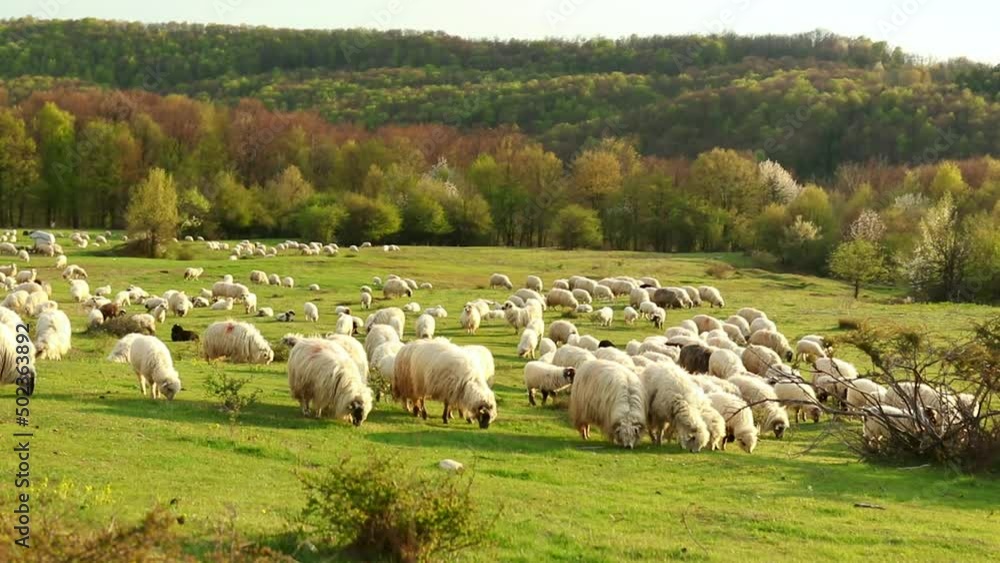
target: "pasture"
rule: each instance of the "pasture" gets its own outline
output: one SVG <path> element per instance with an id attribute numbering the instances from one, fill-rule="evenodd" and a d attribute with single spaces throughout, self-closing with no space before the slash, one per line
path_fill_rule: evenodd
<path id="1" fill-rule="evenodd" d="M 832 438 L 807 451 L 829 422 L 794 426 L 781 442 L 767 435 L 750 456 L 733 446 L 724 452 L 685 453 L 673 442 L 655 448 L 646 437 L 634 452 L 614 448 L 596 432 L 584 443 L 567 421 L 565 396 L 555 406 L 529 407 L 523 387 L 516 332 L 503 321 L 485 321 L 478 335 L 466 336 L 457 323 L 462 304 L 477 297 L 502 301 L 510 292 L 486 287 L 491 272 L 507 273 L 517 288 L 528 274 L 541 275 L 547 290 L 554 279 L 579 274 L 597 278 L 612 275 L 654 276 L 666 285 L 716 285 L 727 299 L 722 310 L 668 311 L 666 327 L 702 311 L 724 318 L 745 305 L 763 309 L 790 339 L 809 333 L 836 335 L 841 318 L 926 326 L 943 336 L 953 336 L 997 310 L 975 305 L 892 304 L 898 296 L 891 288 L 866 289 L 856 303 L 847 285 L 824 279 L 754 270 L 738 255 L 667 255 L 619 252 L 406 247 L 396 254 L 368 248 L 355 257 L 344 248 L 338 257 L 306 257 L 290 250 L 277 257 L 228 261 L 226 252 L 209 251 L 203 243 L 182 243 L 190 261 L 110 257 L 104 249 L 66 249 L 70 262 L 87 268 L 91 288 L 110 283 L 116 292 L 133 283 L 156 295 L 173 288 L 194 295 L 227 273 L 245 284 L 252 269 L 295 277 L 296 289 L 252 286 L 260 305 L 299 313 L 293 324 L 247 317 L 239 304 L 229 313 L 196 308 L 186 319 L 169 318 L 157 331 L 172 352 L 184 386 L 173 402 L 145 400 L 129 367 L 104 361 L 116 339 L 84 333 L 85 317 L 49 258 L 31 257 L 73 323 L 73 351 L 60 362 L 42 361 L 32 407 L 34 488 L 78 520 L 96 525 L 137 519 L 155 503 L 178 499 L 193 545 L 233 509 L 241 532 L 268 540 L 285 532 L 287 519 L 301 509 L 304 498 L 297 473 L 337 463 L 346 456 L 392 455 L 417 472 L 437 472 L 440 459 L 458 459 L 474 474 L 473 495 L 487 518 L 500 511 L 487 543 L 458 554 L 462 561 L 783 560 L 988 560 L 1000 552 L 1000 483 L 933 468 L 896 468 L 863 464 Z M 461 344 L 484 344 L 495 354 L 499 419 L 485 432 L 462 421 L 441 424 L 440 403 L 430 402 L 428 421 L 418 420 L 384 398 L 362 426 L 303 417 L 288 392 L 284 362 L 255 366 L 208 363 L 199 357 L 198 343 L 169 343 L 170 328 L 175 322 L 200 333 L 212 322 L 229 317 L 252 321 L 273 344 L 286 332 L 316 333 L 332 331 L 335 305 L 349 305 L 360 317 L 359 287 L 392 273 L 434 285 L 411 298 L 425 308 L 442 304 L 450 316 L 437 322 L 437 334 Z M 204 387 L 204 380 L 216 369 L 251 377 L 263 395 L 233 429 Z M 646 320 L 628 328 L 620 320 L 626 297 L 614 302 L 615 322 L 606 330 L 584 316 L 574 320 L 581 332 L 619 344 L 657 332 Z M 0 424 L 12 429 L 13 388 L 0 387 Z M 728 262 L 738 268 L 730 278 L 716 280 L 705 273 L 712 260 Z M 303 322 L 302 305 L 309 300 L 320 307 L 317 324 Z M 206 267 L 201 281 L 185 281 L 181 275 L 188 266 Z M 412 300 L 383 301 L 377 289 L 375 307 L 400 306 Z M 9 478 L 0 487 L 5 501 L 14 494 Z M 855 508 L 857 502 L 884 505 L 885 511 Z M 406 340 L 412 337 L 415 315 L 407 314 Z M 13 456 L 3 455 L 0 463 L 9 475 Z M 550 309 L 545 316 L 546 325 L 563 314 Z"/>

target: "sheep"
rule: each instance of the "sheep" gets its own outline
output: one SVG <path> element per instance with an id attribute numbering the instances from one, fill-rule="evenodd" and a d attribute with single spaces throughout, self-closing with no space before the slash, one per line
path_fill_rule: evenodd
<path id="1" fill-rule="evenodd" d="M 372 304 L 373 298 L 370 292 L 361 292 L 360 297 L 360 301 L 362 309 L 366 310 L 370 309 Z"/>
<path id="2" fill-rule="evenodd" d="M 763 311 L 750 307 L 745 307 L 738 310 L 736 314 L 741 317 L 745 319 L 747 323 L 751 323 L 755 320 L 759 318 L 767 319 L 767 315 Z"/>
<path id="3" fill-rule="evenodd" d="M 869 379 L 863 378 L 857 378 L 844 383 L 846 387 L 846 405 L 849 409 L 859 411 L 864 407 L 869 406 L 876 406 L 885 403 L 888 395 L 888 389 Z"/>
<path id="4" fill-rule="evenodd" d="M 495 364 L 494 359 L 490 350 L 484 346 L 480 345 L 467 345 L 462 347 L 465 352 L 472 357 L 479 367 L 481 375 L 485 378 L 488 386 L 492 387 L 494 382 L 495 372 Z"/>
<path id="5" fill-rule="evenodd" d="M 599 284 L 594 287 L 592 295 L 594 300 L 603 301 L 613 301 L 615 297 L 615 292 L 609 287 L 605 285 Z"/>
<path id="6" fill-rule="evenodd" d="M 631 326 L 638 320 L 640 316 L 638 311 L 634 308 L 630 306 L 626 306 L 623 311 L 623 320 L 626 325 Z"/>
<path id="7" fill-rule="evenodd" d="M 99 297 L 107 297 L 111 295 L 112 289 L 110 285 L 107 285 L 96 288 L 92 294 Z"/>
<path id="8" fill-rule="evenodd" d="M 591 314 L 594 310 L 592 306 L 588 304 L 581 304 L 574 310 L 574 314 L 577 315 Z"/>
<path id="9" fill-rule="evenodd" d="M 797 342 L 795 350 L 795 359 L 810 362 L 814 362 L 817 358 L 825 358 L 827 355 L 821 344 L 820 344 L 813 340 L 808 340 L 802 339 Z"/>
<path id="10" fill-rule="evenodd" d="M 257 312 L 257 295 L 253 293 L 249 293 L 244 296 L 244 306 L 246 314 L 251 314 Z M 273 316 L 273 310 L 271 315 L 261 315 L 264 316 Z"/>
<path id="11" fill-rule="evenodd" d="M 695 323 L 695 324 L 699 333 L 704 332 L 708 332 L 714 330 L 723 330 L 723 323 L 717 319 L 708 315 L 700 314 L 695 316 L 690 320 Z"/>
<path id="12" fill-rule="evenodd" d="M 722 379 L 728 379 L 729 377 L 745 372 L 745 367 L 739 355 L 732 351 L 724 349 L 716 349 L 712 353 L 709 359 L 709 368 L 708 373 Z"/>
<path id="13" fill-rule="evenodd" d="M 700 295 L 700 291 L 696 288 L 692 286 L 681 286 L 680 289 L 685 292 L 685 293 L 692 303 L 693 306 L 700 306 L 702 302 Z"/>
<path id="14" fill-rule="evenodd" d="M 543 308 L 543 310 L 547 308 L 547 304 L 545 302 L 545 298 L 539 293 L 533 290 L 525 288 L 521 288 L 513 295 L 523 300 L 525 303 L 532 299 L 536 300 Z"/>
<path id="15" fill-rule="evenodd" d="M 269 365 L 274 359 L 274 353 L 270 346 L 260 333 L 258 329 L 251 324 L 238 321 L 228 320 L 214 323 L 207 328 L 202 339 L 203 343 L 203 356 L 208 360 L 224 357 L 230 362 Z"/>
<path id="16" fill-rule="evenodd" d="M 100 310 L 95 308 L 89 311 L 87 319 L 87 324 L 88 328 L 94 328 L 103 325 L 104 321 L 104 317 Z"/>
<path id="17" fill-rule="evenodd" d="M 688 308 L 690 301 L 685 292 L 677 288 L 660 288 L 656 290 L 652 296 L 652 301 L 659 307 L 666 309 L 673 309 Z"/>
<path id="18" fill-rule="evenodd" d="M 429 308 L 424 310 L 424 314 L 430 315 L 431 317 L 438 318 L 447 318 L 448 314 L 445 308 L 439 305 L 438 306 Z"/>
<path id="19" fill-rule="evenodd" d="M 546 302 L 549 307 L 563 307 L 571 311 L 576 309 L 580 303 L 578 301 L 570 291 L 564 289 L 554 288 L 550 290 L 546 296 Z"/>
<path id="20" fill-rule="evenodd" d="M 490 276 L 489 281 L 489 285 L 490 289 L 494 289 L 498 287 L 501 287 L 508 290 L 513 290 L 513 285 L 508 276 L 503 274 L 495 273 Z"/>
<path id="21" fill-rule="evenodd" d="M 404 296 L 408 297 L 412 297 L 413 291 L 403 280 L 395 279 L 390 279 L 385 282 L 382 288 L 384 299 L 392 299 Z"/>
<path id="22" fill-rule="evenodd" d="M 902 430 L 908 433 L 916 433 L 923 426 L 909 410 L 889 405 L 867 406 L 862 409 L 863 427 L 862 437 L 871 447 L 878 447 L 882 441 L 889 440 L 893 434 L 890 427 L 894 430 Z"/>
<path id="23" fill-rule="evenodd" d="M 835 396 L 839 402 L 845 402 L 847 398 L 848 386 L 849 382 L 858 378 L 858 372 L 853 365 L 840 359 L 823 357 L 816 360 L 813 364 L 813 383 L 817 391 L 817 398 L 824 403 L 828 397 Z"/>
<path id="24" fill-rule="evenodd" d="M 268 276 L 265 272 L 258 270 L 251 271 L 249 276 L 250 282 L 257 285 L 270 285 L 270 282 Z"/>
<path id="25" fill-rule="evenodd" d="M 70 265 L 65 268 L 62 274 L 62 277 L 67 280 L 72 279 L 88 279 L 88 275 L 86 271 L 82 267 L 75 265 Z"/>
<path id="26" fill-rule="evenodd" d="M 559 348 L 555 353 L 552 360 L 552 364 L 564 367 L 573 367 L 578 369 L 583 363 L 596 359 L 594 355 L 588 350 L 572 345 L 566 345 Z"/>
<path id="27" fill-rule="evenodd" d="M 37 269 L 31 269 L 29 270 L 24 270 L 19 272 L 14 276 L 15 282 L 19 284 L 26 283 L 34 282 L 37 277 Z"/>
<path id="28" fill-rule="evenodd" d="M 374 352 L 382 345 L 392 343 L 397 343 L 401 340 L 399 335 L 394 328 L 387 325 L 374 325 L 368 331 L 364 343 L 364 350 L 370 361 L 372 361 Z"/>
<path id="29" fill-rule="evenodd" d="M 249 293 L 249 289 L 245 285 L 223 281 L 220 281 L 213 284 L 212 289 L 212 298 L 227 297 L 237 300 L 244 300 Z"/>
<path id="30" fill-rule="evenodd" d="M 363 345 L 350 335 L 336 334 L 326 335 L 325 340 L 335 344 L 344 350 L 356 365 L 363 381 L 367 384 L 368 380 L 369 363 L 366 352 Z"/>
<path id="31" fill-rule="evenodd" d="M 543 356 L 550 353 L 554 354 L 557 349 L 555 342 L 551 339 L 547 337 L 542 337 L 539 342 L 538 349 L 538 353 Z"/>
<path id="32" fill-rule="evenodd" d="M 722 329 L 729 341 L 738 346 L 745 346 L 747 342 L 741 328 L 737 325 L 726 322 L 722 324 Z"/>
<path id="33" fill-rule="evenodd" d="M 89 286 L 85 280 L 74 280 L 71 282 L 70 291 L 71 296 L 78 304 L 90 298 Z"/>
<path id="34" fill-rule="evenodd" d="M 540 277 L 533 275 L 529 275 L 526 279 L 524 286 L 524 288 L 532 290 L 539 293 L 543 292 L 543 283 Z"/>
<path id="35" fill-rule="evenodd" d="M 768 431 L 772 431 L 777 439 L 782 439 L 789 424 L 786 410 L 779 403 L 774 389 L 760 378 L 749 375 L 736 375 L 727 380 L 739 387 L 743 399 L 753 408 L 755 418 L 763 421 L 763 428 Z"/>
<path id="36" fill-rule="evenodd" d="M 642 288 L 636 288 L 629 292 L 629 303 L 631 307 L 639 309 L 643 303 L 651 302 L 651 298 L 648 292 Z"/>
<path id="37" fill-rule="evenodd" d="M 530 328 L 527 328 L 522 332 L 517 351 L 519 357 L 534 359 L 535 357 L 535 353 L 539 343 L 539 334 L 534 330 Z"/>
<path id="38" fill-rule="evenodd" d="M 187 330 L 176 324 L 171 328 L 171 341 L 176 342 L 187 342 L 192 341 L 197 343 L 200 339 L 198 334 L 193 331 Z"/>
<path id="39" fill-rule="evenodd" d="M 750 336 L 751 332 L 749 322 L 741 316 L 737 315 L 730 315 L 724 323 L 737 327 L 742 335 L 744 339 Z"/>
<path id="40" fill-rule="evenodd" d="M 544 405 L 550 396 L 555 397 L 557 393 L 568 388 L 572 385 L 576 370 L 572 367 L 555 366 L 538 361 L 529 361 L 524 368 L 524 380 L 530 406 L 536 406 L 535 392 L 540 391 L 542 395 L 542 405 Z"/>
<path id="41" fill-rule="evenodd" d="M 233 306 L 233 298 L 222 298 L 211 305 L 210 309 L 217 311 L 225 311 L 232 310 Z"/>
<path id="42" fill-rule="evenodd" d="M 471 303 L 467 303 L 459 317 L 460 325 L 466 332 L 467 334 L 474 335 L 480 327 L 481 319 L 480 310 Z"/>
<path id="43" fill-rule="evenodd" d="M 496 400 L 493 392 L 488 385 L 479 362 L 473 355 L 448 342 L 440 340 L 412 342 L 402 347 L 396 356 L 391 386 L 393 398 L 406 404 L 408 410 L 412 405 L 412 412 L 426 419 L 425 399 L 429 398 L 442 401 L 444 405 L 442 420 L 444 424 L 448 424 L 452 407 L 459 409 L 469 421 L 476 419 L 481 429 L 487 429 L 497 416 Z"/>
<path id="44" fill-rule="evenodd" d="M 421 306 L 417 302 L 408 303 L 402 307 L 402 310 L 407 313 L 419 313 L 421 310 Z"/>
<path id="45" fill-rule="evenodd" d="M 578 288 L 571 291 L 571 295 L 576 299 L 579 304 L 592 304 L 592 297 L 590 293 L 583 289 Z"/>
<path id="46" fill-rule="evenodd" d="M 39 316 L 35 342 L 36 354 L 38 358 L 56 361 L 60 360 L 71 349 L 71 327 L 69 319 L 63 311 L 55 310 L 45 312 Z"/>
<path id="47" fill-rule="evenodd" d="M 709 303 L 710 307 L 714 307 L 725 308 L 725 302 L 720 292 L 717 288 L 710 286 L 700 286 L 696 289 L 701 301 Z"/>
<path id="48" fill-rule="evenodd" d="M 64 255 L 59 255 L 56 260 L 54 267 L 56 269 L 63 269 L 67 266 L 68 262 L 68 258 Z"/>
<path id="49" fill-rule="evenodd" d="M 601 346 L 593 353 L 596 359 L 611 361 L 621 364 L 631 369 L 635 369 L 635 364 L 631 356 L 622 351 L 610 346 Z"/>
<path id="50" fill-rule="evenodd" d="M 372 408 L 372 394 L 356 364 L 345 350 L 335 343 L 319 339 L 300 339 L 290 351 L 287 368 L 289 388 L 292 398 L 298 401 L 303 415 L 315 414 L 318 419 L 323 416 L 324 410 L 328 410 L 334 418 L 344 418 L 349 416 L 354 426 L 360 426 L 366 419 Z"/>
<path id="51" fill-rule="evenodd" d="M 283 312 L 276 315 L 275 320 L 279 322 L 294 322 L 295 312 L 291 310 L 287 311 Z"/>
<path id="52" fill-rule="evenodd" d="M 140 383 L 143 396 L 147 396 L 147 384 L 151 389 L 151 397 L 156 400 L 161 394 L 171 401 L 181 389 L 181 382 L 168 349 L 165 344 L 154 336 L 136 335 L 131 341 L 129 346 L 128 359 Z"/>
<path id="53" fill-rule="evenodd" d="M 751 455 L 757 444 L 759 431 L 754 422 L 752 410 L 741 397 L 726 392 L 711 392 L 706 395 L 712 406 L 724 418 L 726 429 L 726 442 L 737 441 L 741 449 Z"/>
<path id="54" fill-rule="evenodd" d="M 590 335 L 585 335 L 575 338 L 571 337 L 571 341 L 568 343 L 592 352 L 597 350 L 600 346 L 600 341 L 596 338 Z"/>
<path id="55" fill-rule="evenodd" d="M 803 382 L 787 381 L 779 381 L 772 386 L 781 405 L 792 411 L 797 425 L 801 414 L 802 422 L 809 418 L 814 422 L 818 422 L 822 413 L 822 409 L 816 397 L 814 389 L 809 385 Z"/>
<path id="56" fill-rule="evenodd" d="M 630 449 L 634 448 L 640 440 L 646 420 L 646 396 L 643 385 L 636 374 L 620 364 L 602 360 L 591 360 L 577 368 L 572 384 L 569 411 L 571 422 L 585 440 L 589 439 L 591 423 L 600 426 L 604 437 L 616 445 Z"/>
<path id="57" fill-rule="evenodd" d="M 319 318 L 319 309 L 314 303 L 310 302 L 306 302 L 303 307 L 304 316 L 307 322 L 318 322 Z"/>
<path id="58" fill-rule="evenodd" d="M 654 444 L 662 445 L 664 433 L 676 434 L 681 447 L 696 454 L 709 443 L 709 431 L 701 414 L 699 389 L 678 366 L 671 364 L 659 364 L 645 368 L 639 377 L 646 392 L 646 427 Z"/>
<path id="59" fill-rule="evenodd" d="M 570 322 L 565 320 L 557 320 L 550 324 L 548 330 L 548 337 L 558 345 L 567 343 L 571 335 L 579 335 L 578 329 Z"/>
<path id="60" fill-rule="evenodd" d="M 609 307 L 604 307 L 594 313 L 592 318 L 602 327 L 610 327 L 612 323 L 613 319 L 613 310 Z"/>
<path id="61" fill-rule="evenodd" d="M 690 344 L 682 347 L 680 351 L 679 362 L 680 366 L 690 373 L 695 374 L 706 374 L 710 373 L 710 359 L 714 352 L 713 348 L 700 344 Z"/>
<path id="62" fill-rule="evenodd" d="M 763 317 L 755 319 L 750 323 L 751 338 L 754 332 L 763 331 L 778 332 L 776 324 L 772 321 Z"/>
<path id="63" fill-rule="evenodd" d="M 28 397 L 33 394 L 37 374 L 34 364 L 34 350 L 30 340 L 22 343 L 18 338 L 17 325 L 22 324 L 19 319 L 13 327 L 0 321 L 0 385 L 17 384 Z M 17 361 L 26 357 L 29 359 L 27 364 Z M 27 345 L 26 353 L 20 353 L 19 348 L 23 351 Z"/>
<path id="64" fill-rule="evenodd" d="M 185 269 L 184 274 L 184 280 L 198 280 L 204 272 L 204 268 L 196 268 L 190 267 Z"/>
<path id="65" fill-rule="evenodd" d="M 149 314 L 154 318 L 157 323 L 164 323 L 166 319 L 166 307 L 161 305 L 153 309 Z"/>
<path id="66" fill-rule="evenodd" d="M 367 332 L 374 325 L 386 324 L 395 329 L 401 340 L 404 335 L 405 315 L 401 309 L 393 307 L 381 309 L 370 315 L 365 321 L 365 328 Z"/>
<path id="67" fill-rule="evenodd" d="M 177 292 L 172 294 L 171 294 L 167 300 L 168 307 L 173 314 L 179 317 L 186 317 L 190 310 L 194 308 L 193 304 L 184 292 Z M 227 310 L 232 308 L 232 298 L 225 298 L 229 305 Z M 211 308 L 218 310 L 214 306 Z"/>
<path id="68" fill-rule="evenodd" d="M 705 393 L 720 392 L 731 393 L 740 396 L 738 387 L 721 378 L 712 375 L 698 374 L 690 375 L 691 380 Z"/>
<path id="69" fill-rule="evenodd" d="M 791 361 L 794 357 L 794 353 L 788 341 L 785 336 L 778 332 L 770 330 L 759 330 L 752 333 L 748 341 L 749 344 L 754 345 L 766 346 L 777 353 L 780 357 L 787 361 Z"/>
<path id="70" fill-rule="evenodd" d="M 742 363 L 747 371 L 760 376 L 764 376 L 771 367 L 775 365 L 781 365 L 781 359 L 776 352 L 767 347 L 751 344 L 745 348 L 741 356 Z"/>
<path id="71" fill-rule="evenodd" d="M 425 313 L 416 319 L 415 326 L 416 338 L 423 339 L 429 339 L 433 338 L 435 330 L 435 320 L 434 316 Z"/>
<path id="72" fill-rule="evenodd" d="M 274 312 L 272 308 L 268 307 L 263 307 L 257 311 L 256 317 L 260 317 L 269 318 L 274 316 Z"/>
<path id="73" fill-rule="evenodd" d="M 522 329 L 526 327 L 531 320 L 531 315 L 528 308 L 516 306 L 512 301 L 508 301 L 503 304 L 504 319 L 514 328 L 515 333 L 519 333 Z"/>

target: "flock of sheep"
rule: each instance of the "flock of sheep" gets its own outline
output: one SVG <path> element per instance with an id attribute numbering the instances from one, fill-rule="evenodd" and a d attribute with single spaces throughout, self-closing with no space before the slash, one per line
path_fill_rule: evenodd
<path id="1" fill-rule="evenodd" d="M 832 399 L 839 411 L 863 417 L 865 436 L 876 442 L 886 436 L 886 418 L 867 416 L 873 407 L 889 413 L 905 425 L 924 417 L 944 425 L 958 409 L 976 409 L 970 397 L 923 385 L 887 388 L 860 376 L 853 364 L 831 357 L 832 349 L 821 335 L 804 335 L 793 347 L 765 312 L 747 307 L 723 319 L 700 313 L 664 329 L 668 309 L 726 306 L 720 291 L 713 287 L 663 287 L 656 278 L 620 276 L 596 280 L 581 276 L 554 280 L 546 293 L 542 279 L 531 275 L 517 291 L 507 275 L 493 274 L 487 285 L 513 291 L 502 303 L 478 297 L 464 304 L 458 322 L 467 334 L 475 334 L 485 322 L 504 322 L 514 330 L 517 355 L 527 360 L 522 370 L 527 401 L 534 406 L 569 392 L 569 423 L 587 440 L 594 425 L 615 445 L 633 449 L 647 433 L 655 444 L 672 439 L 687 451 L 720 450 L 734 440 L 747 453 L 753 452 L 763 431 L 781 440 L 793 421 L 818 420 Z M 442 306 L 424 309 L 414 302 L 377 310 L 362 319 L 345 306 L 337 307 L 333 332 L 320 336 L 286 335 L 280 343 L 289 348 L 287 372 L 290 393 L 304 415 L 347 419 L 361 426 L 377 399 L 368 378 L 376 375 L 389 384 L 392 398 L 415 416 L 427 418 L 427 399 L 443 402 L 442 421 L 446 424 L 456 415 L 487 429 L 499 416 L 493 388 L 495 368 L 492 351 L 480 345 L 463 345 L 435 336 L 437 322 L 449 315 Z M 59 254 L 55 265 L 92 328 L 114 322 L 124 334 L 107 357 L 110 361 L 131 364 L 143 394 L 171 399 L 183 388 L 168 347 L 154 335 L 168 314 L 181 319 L 196 307 L 228 312 L 239 302 L 246 314 L 290 322 L 296 313 L 261 307 L 250 286 L 277 285 L 294 289 L 295 279 L 254 269 L 244 286 L 228 275 L 192 298 L 176 289 L 154 297 L 135 285 L 113 294 L 110 285 L 91 290 L 86 271 Z M 0 383 L 15 381 L 16 329 L 24 317 L 37 318 L 31 357 L 57 361 L 71 349 L 70 319 L 51 298 L 52 284 L 38 279 L 37 269 L 20 270 L 14 264 L 0 267 L 0 283 L 8 292 L 0 306 Z M 200 335 L 175 324 L 170 334 L 173 341 L 199 341 L 204 359 L 268 365 L 276 358 L 271 345 L 252 323 L 225 318 L 212 324 Z M 622 323 L 649 322 L 655 334 L 619 345 L 581 333 L 572 320 L 586 318 L 604 328 L 615 322 L 614 301 L 625 300 Z M 234 246 L 232 256 L 265 255 L 289 249 L 312 253 L 336 253 L 336 246 L 287 242 L 270 248 L 245 241 Z M 432 286 L 392 275 L 372 282 L 386 300 L 406 298 Z M 358 300 L 361 309 L 372 308 L 373 287 L 362 286 Z M 319 307 L 309 301 L 302 306 L 306 321 L 319 322 Z M 543 313 L 550 309 L 563 309 L 568 316 L 545 325 Z M 414 340 L 404 341 L 408 313 L 414 314 Z M 791 363 L 806 362 L 813 374 L 808 382 Z M 200 280 L 204 268 L 186 268 L 184 280 Z M 914 410 L 906 392 L 920 397 L 922 408 Z M 208 242 L 214 250 L 230 250 L 227 244 Z M 62 250 L 51 240 L 43 254 Z M 127 314 L 131 306 L 143 306 L 145 313 Z M 75 234 L 71 238 L 78 246 L 89 239 Z M 10 245 L 11 232 L 0 245 Z"/>

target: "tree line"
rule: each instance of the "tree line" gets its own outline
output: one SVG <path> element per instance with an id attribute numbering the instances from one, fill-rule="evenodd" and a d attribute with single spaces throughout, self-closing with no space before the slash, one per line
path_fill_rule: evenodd
<path id="1" fill-rule="evenodd" d="M 782 163 L 748 151 L 712 147 L 691 158 L 642 156 L 630 138 L 610 136 L 582 144 L 571 159 L 564 159 L 513 127 L 466 131 L 443 125 L 394 125 L 372 130 L 349 124 L 332 124 L 314 114 L 273 112 L 258 101 L 244 100 L 234 107 L 145 92 L 83 88 L 34 93 L 19 104 L 0 107 L 0 218 L 3 225 L 109 228 L 128 227 L 166 239 L 168 233 L 224 237 L 264 236 L 340 242 L 587 247 L 678 252 L 745 251 L 763 265 L 839 275 L 860 285 L 875 280 L 903 279 L 920 295 L 932 299 L 993 300 L 1000 291 L 1000 161 L 986 156 L 905 166 L 878 160 L 840 164 L 824 182 L 803 182 Z M 171 213 L 155 213 L 170 201 Z M 168 225 L 148 225 L 165 217 Z"/>

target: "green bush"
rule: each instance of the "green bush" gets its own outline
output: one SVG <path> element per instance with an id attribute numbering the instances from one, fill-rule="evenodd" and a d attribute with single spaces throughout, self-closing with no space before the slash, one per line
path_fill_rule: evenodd
<path id="1" fill-rule="evenodd" d="M 490 522 L 481 517 L 470 494 L 470 480 L 455 475 L 440 475 L 436 477 L 421 477 L 411 473 L 398 462 L 386 457 L 374 457 L 355 463 L 347 458 L 338 466 L 304 476 L 302 480 L 307 492 L 307 502 L 302 515 L 303 532 L 310 536 L 314 544 L 347 548 L 361 553 L 365 560 L 385 558 L 409 562 L 441 559 L 444 555 L 483 543 Z"/>
<path id="2" fill-rule="evenodd" d="M 556 216 L 553 226 L 553 234 L 558 244 L 563 248 L 567 249 L 580 248 L 598 248 L 602 242 L 602 233 L 600 221 L 596 211 L 591 210 L 572 203 L 563 208 Z"/>
<path id="3" fill-rule="evenodd" d="M 245 409 L 256 403 L 261 393 L 260 388 L 249 393 L 245 393 L 243 389 L 250 380 L 249 378 L 240 378 L 228 375 L 223 371 L 219 371 L 206 378 L 205 386 L 209 393 L 221 401 L 220 409 L 236 421 Z"/>

